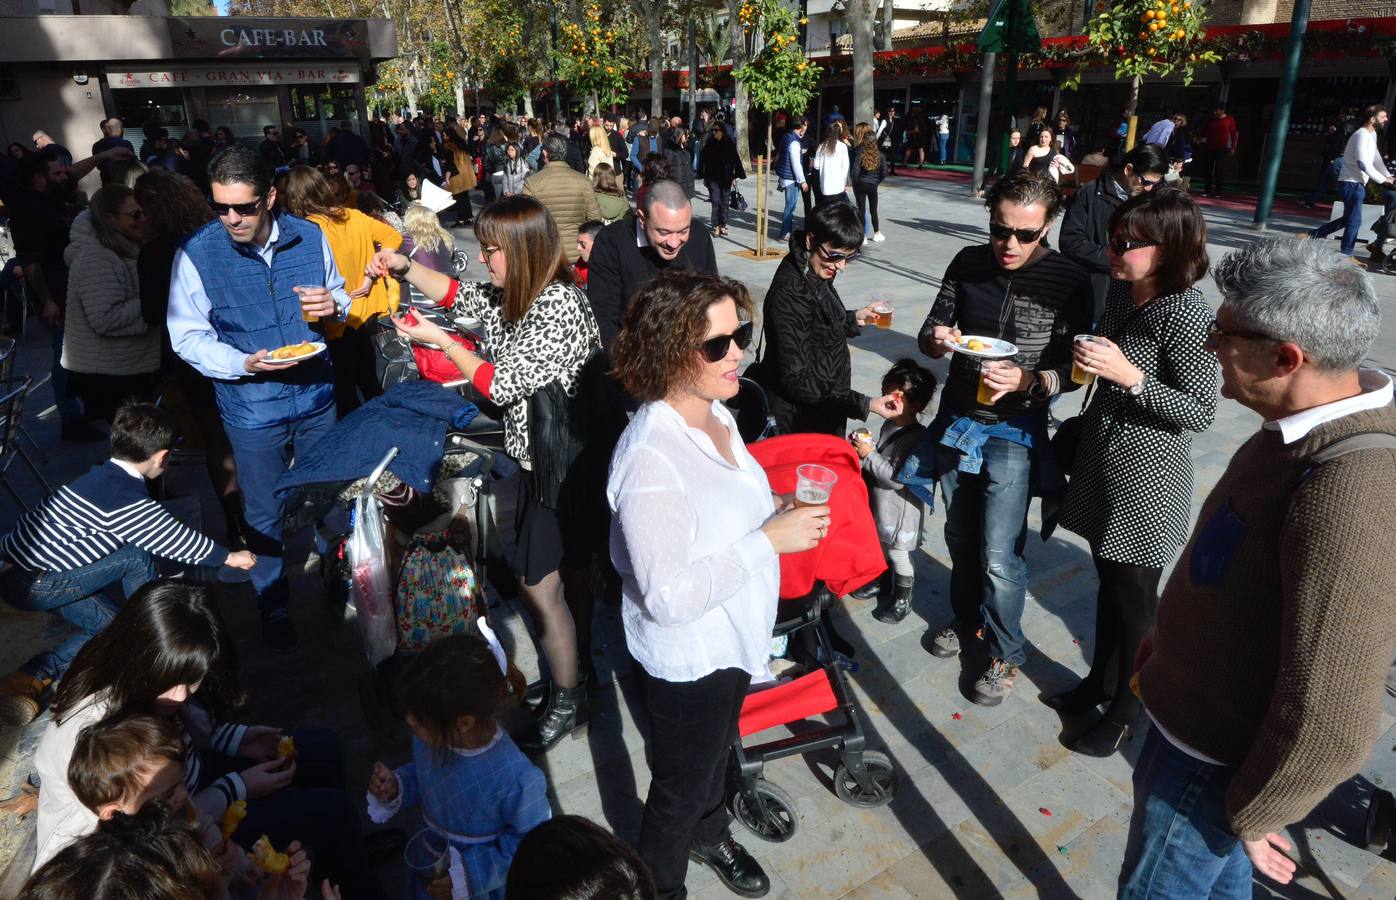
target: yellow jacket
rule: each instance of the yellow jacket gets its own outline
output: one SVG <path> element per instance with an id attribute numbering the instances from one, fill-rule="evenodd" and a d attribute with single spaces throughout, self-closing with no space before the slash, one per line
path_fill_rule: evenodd
<path id="1" fill-rule="evenodd" d="M 345 282 L 345 289 L 352 295 L 364 284 L 366 267 L 377 249 L 398 250 L 404 237 L 392 227 L 355 209 L 343 209 L 347 217 L 339 222 L 317 213 L 307 217 L 323 230 L 337 267 Z M 327 322 L 325 328 L 327 338 L 340 338 L 346 326 L 357 328 L 377 314 L 384 315 L 395 312 L 399 304 L 399 285 L 389 277 L 374 280 L 367 296 L 354 296 L 346 323 Z"/>

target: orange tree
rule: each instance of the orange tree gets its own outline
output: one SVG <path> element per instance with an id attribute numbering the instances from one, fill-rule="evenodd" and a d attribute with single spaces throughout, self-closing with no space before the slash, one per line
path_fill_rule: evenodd
<path id="1" fill-rule="evenodd" d="M 558 76 L 598 108 L 624 103 L 629 93 L 629 84 L 626 78 L 626 67 L 618 46 L 625 36 L 615 22 L 606 21 L 602 6 L 592 2 L 584 9 L 581 22 L 567 22 L 560 25 L 556 50 Z"/>
<path id="2" fill-rule="evenodd" d="M 1184 83 L 1191 84 L 1197 67 L 1219 62 L 1220 56 L 1203 43 L 1208 16 L 1206 3 L 1201 0 L 1123 0 L 1089 19 L 1086 24 L 1087 52 L 1079 58 L 1077 71 L 1063 86 L 1078 87 L 1082 72 L 1091 59 L 1104 57 L 1114 61 L 1117 79 L 1131 79 L 1131 92 L 1126 114 L 1129 121 L 1125 148 L 1132 148 L 1137 130 L 1136 110 L 1143 77 L 1163 78 L 1181 72 Z"/>
<path id="3" fill-rule="evenodd" d="M 793 114 L 803 113 L 819 89 L 821 68 L 807 59 L 800 44 L 795 14 L 780 0 L 744 0 L 736 13 L 747 49 L 747 62 L 733 72 L 734 78 L 745 86 L 752 106 L 767 113 L 766 172 L 769 178 L 772 151 L 774 147 L 772 122 L 777 111 L 785 110 Z M 767 186 L 761 185 L 757 192 L 757 259 L 766 256 Z"/>

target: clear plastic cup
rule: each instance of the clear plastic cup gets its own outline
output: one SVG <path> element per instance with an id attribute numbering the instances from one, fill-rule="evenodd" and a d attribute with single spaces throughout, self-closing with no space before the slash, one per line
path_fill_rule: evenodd
<path id="1" fill-rule="evenodd" d="M 889 330 L 892 326 L 894 307 L 890 300 L 882 299 L 875 302 L 871 307 L 873 315 L 870 323 L 880 328 Z"/>
<path id="2" fill-rule="evenodd" d="M 307 312 L 304 305 L 304 298 L 305 292 L 321 287 L 320 285 L 297 285 L 292 288 L 293 291 L 301 301 L 302 304 L 301 309 L 303 321 L 310 323 L 317 323 L 321 318 L 317 315 L 313 315 Z"/>
<path id="3" fill-rule="evenodd" d="M 1089 385 L 1095 378 L 1095 374 L 1082 370 L 1079 365 L 1074 359 L 1071 374 L 1071 380 L 1078 385 Z M 1088 334 L 1081 334 L 1073 336 L 1073 343 L 1088 342 L 1095 342 L 1095 336 Z"/>
<path id="4" fill-rule="evenodd" d="M 976 401 L 982 405 L 989 406 L 994 405 L 994 396 L 997 391 L 988 385 L 984 379 L 984 375 L 988 371 L 989 361 L 982 361 L 980 368 L 980 375 L 976 397 Z"/>
<path id="5" fill-rule="evenodd" d="M 797 482 L 795 500 L 795 507 L 823 506 L 827 504 L 838 478 L 837 474 L 828 468 L 813 464 L 805 464 L 797 467 Z"/>
<path id="6" fill-rule="evenodd" d="M 424 828 L 407 841 L 403 851 L 404 860 L 409 869 L 424 883 L 428 884 L 449 871 L 449 841 L 443 833 L 433 828 Z"/>

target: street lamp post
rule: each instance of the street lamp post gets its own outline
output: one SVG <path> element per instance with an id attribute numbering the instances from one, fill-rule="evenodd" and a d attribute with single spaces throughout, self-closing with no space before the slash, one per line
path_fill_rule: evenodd
<path id="1" fill-rule="evenodd" d="M 1271 212 L 1286 139 L 1310 8 L 1310 0 L 1295 0 L 1292 14 L 1290 38 L 1286 53 L 1273 116 L 1267 156 L 1262 162 L 1260 189 L 1253 222 L 1253 230 L 1262 231 L 1266 229 Z"/>

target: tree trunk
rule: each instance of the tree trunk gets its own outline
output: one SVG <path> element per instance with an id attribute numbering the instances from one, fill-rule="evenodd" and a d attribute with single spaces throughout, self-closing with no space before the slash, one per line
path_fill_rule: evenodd
<path id="1" fill-rule="evenodd" d="M 1126 111 L 1128 123 L 1124 149 L 1127 153 L 1133 149 L 1137 133 L 1137 108 L 1142 80 L 1141 76 L 1136 75 L 1132 80 L 1130 97 Z"/>
<path id="2" fill-rule="evenodd" d="M 523 99 L 524 114 L 530 119 L 535 118 L 533 99 L 530 88 L 526 88 Z"/>
<path id="3" fill-rule="evenodd" d="M 883 0 L 882 7 L 882 19 L 881 42 L 879 49 L 883 51 L 889 51 L 893 49 L 892 36 L 895 20 L 895 9 L 893 0 Z"/>
<path id="4" fill-rule="evenodd" d="M 876 0 L 852 0 L 848 9 L 853 41 L 853 108 L 848 121 L 852 123 L 861 122 L 872 123 L 874 104 L 874 74 L 873 70 L 874 30 L 876 11 Z"/>
<path id="5" fill-rule="evenodd" d="M 749 111 L 749 99 L 746 87 L 741 81 L 736 81 L 733 115 L 734 119 L 734 130 L 738 153 L 744 167 L 749 171 L 751 167 L 750 143 L 748 133 L 750 124 Z M 729 12 L 729 24 L 731 39 L 732 70 L 735 71 L 747 63 L 747 42 L 738 18 L 742 0 L 727 0 Z"/>
<path id="6" fill-rule="evenodd" d="M 653 0 L 646 9 L 646 19 L 649 30 L 651 61 L 651 97 L 650 115 L 652 120 L 658 120 L 663 113 L 662 103 L 663 99 L 664 45 L 662 22 L 664 6 L 661 0 Z"/>
<path id="7" fill-rule="evenodd" d="M 689 98 L 687 123 L 690 128 L 697 115 L 698 67 L 698 49 L 696 23 L 695 19 L 689 19 L 687 31 L 688 81 Z"/>
<path id="8" fill-rule="evenodd" d="M 457 116 L 465 116 L 464 87 L 464 82 L 462 77 L 458 76 L 455 80 L 454 84 L 455 106 L 455 111 Z"/>

